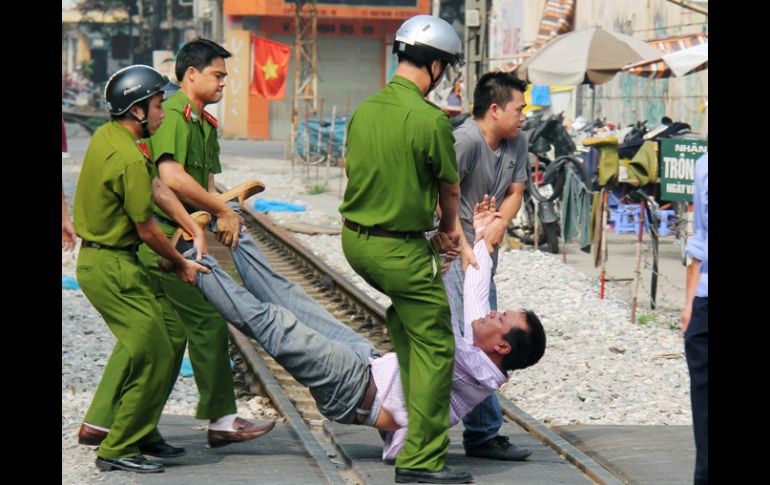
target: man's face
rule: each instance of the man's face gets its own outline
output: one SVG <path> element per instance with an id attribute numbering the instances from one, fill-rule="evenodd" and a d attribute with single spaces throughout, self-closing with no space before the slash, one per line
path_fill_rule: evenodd
<path id="1" fill-rule="evenodd" d="M 477 319 L 472 322 L 473 340 L 475 346 L 487 352 L 499 351 L 498 345 L 509 346 L 508 342 L 503 339 L 503 336 L 507 334 L 514 328 L 526 329 L 526 323 L 525 314 L 520 311 L 507 311 L 500 313 L 496 311 L 492 311 L 487 316 Z"/>
<path id="2" fill-rule="evenodd" d="M 165 116 L 162 105 L 163 96 L 162 93 L 158 93 L 151 98 L 149 105 L 149 113 L 147 114 L 148 126 L 148 130 L 151 135 L 157 131 L 161 124 Z"/>
<path id="3" fill-rule="evenodd" d="M 209 66 L 203 69 L 203 71 L 199 71 L 193 67 L 194 89 L 197 96 L 206 104 L 211 104 L 219 102 L 223 95 L 223 90 L 225 86 L 225 79 L 227 75 L 224 58 L 214 58 Z"/>
<path id="4" fill-rule="evenodd" d="M 506 105 L 504 109 L 498 110 L 498 115 L 497 122 L 501 131 L 501 135 L 505 138 L 512 139 L 519 135 L 524 121 L 525 117 L 522 111 L 526 105 L 523 93 L 517 90 L 513 90 L 513 98 Z"/>

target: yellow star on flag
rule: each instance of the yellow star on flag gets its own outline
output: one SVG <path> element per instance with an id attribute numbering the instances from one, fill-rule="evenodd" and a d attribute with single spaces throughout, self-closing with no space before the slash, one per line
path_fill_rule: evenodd
<path id="1" fill-rule="evenodd" d="M 268 56 L 267 63 L 261 67 L 264 73 L 264 78 L 266 81 L 273 78 L 278 78 L 277 74 L 277 70 L 278 66 L 274 64 L 272 58 Z"/>

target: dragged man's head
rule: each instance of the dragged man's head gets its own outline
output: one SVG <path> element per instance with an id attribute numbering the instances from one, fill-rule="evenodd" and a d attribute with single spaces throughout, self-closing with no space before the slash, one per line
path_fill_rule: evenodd
<path id="1" fill-rule="evenodd" d="M 523 369 L 537 363 L 544 354 L 546 343 L 546 338 L 543 326 L 536 314 L 530 310 L 511 310 L 500 313 L 494 310 L 488 315 L 472 322 L 474 345 L 482 350 L 504 371 Z"/>

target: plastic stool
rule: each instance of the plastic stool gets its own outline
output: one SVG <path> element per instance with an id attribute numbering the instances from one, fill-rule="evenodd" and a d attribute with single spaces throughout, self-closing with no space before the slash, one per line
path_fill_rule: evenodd
<path id="1" fill-rule="evenodd" d="M 635 204 L 618 204 L 616 210 L 611 212 L 611 219 L 614 221 L 615 233 L 619 234 L 624 233 L 638 233 L 638 221 L 640 206 Z"/>
<path id="2" fill-rule="evenodd" d="M 614 224 L 614 232 L 618 234 L 623 233 L 635 233 L 638 235 L 639 231 L 638 218 L 639 218 L 640 206 L 636 204 L 618 204 L 618 209 L 610 211 L 610 219 Z M 659 236 L 665 236 L 669 234 L 668 219 L 676 213 L 672 210 L 657 210 L 656 213 L 660 219 L 659 230 Z M 645 216 L 644 227 L 644 231 L 649 231 L 648 219 Z"/>
<path id="3" fill-rule="evenodd" d="M 669 233 L 669 225 L 668 221 L 670 216 L 675 216 L 675 210 L 656 210 L 657 213 L 660 219 L 659 236 L 667 236 Z"/>

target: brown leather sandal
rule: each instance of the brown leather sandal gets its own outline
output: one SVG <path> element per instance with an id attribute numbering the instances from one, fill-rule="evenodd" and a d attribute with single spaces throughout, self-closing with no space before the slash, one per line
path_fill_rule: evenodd
<path id="1" fill-rule="evenodd" d="M 202 228 L 211 221 L 211 216 L 208 212 L 202 211 L 198 211 L 190 214 L 196 224 Z M 181 236 L 188 241 L 194 238 L 190 235 L 179 226 L 175 231 L 170 241 L 171 246 L 175 248 Z M 161 256 L 158 256 L 158 264 L 161 270 L 165 272 L 174 272 L 174 266 L 172 262 Z"/>
<path id="2" fill-rule="evenodd" d="M 247 180 L 224 192 L 213 196 L 223 202 L 227 202 L 231 200 L 237 199 L 241 208 L 244 209 L 244 204 L 245 200 L 265 190 L 265 186 L 261 181 L 255 180 Z M 196 223 L 202 228 L 211 221 L 211 215 L 204 211 L 199 211 L 191 214 Z M 174 233 L 170 242 L 172 247 L 176 247 L 180 236 L 186 241 L 192 240 L 193 236 L 186 232 L 179 226 Z M 159 267 L 166 272 L 173 272 L 173 263 L 159 255 L 158 260 Z"/>
<path id="3" fill-rule="evenodd" d="M 213 197 L 223 202 L 227 202 L 234 199 L 238 199 L 240 208 L 244 209 L 244 201 L 252 196 L 264 191 L 265 187 L 262 182 L 255 180 L 250 180 L 241 183 L 223 193 L 218 194 Z M 193 239 L 193 237 L 185 231 L 180 228 L 177 229 L 182 231 L 182 236 L 185 241 L 189 241 Z M 211 218 L 209 215 L 209 220 L 204 223 L 201 227 L 209 222 Z M 177 244 L 173 241 L 174 246 Z"/>
<path id="4" fill-rule="evenodd" d="M 265 185 L 261 182 L 257 180 L 249 180 L 239 184 L 223 193 L 214 196 L 216 199 L 226 202 L 237 198 L 240 206 L 243 210 L 245 200 L 265 190 Z"/>

